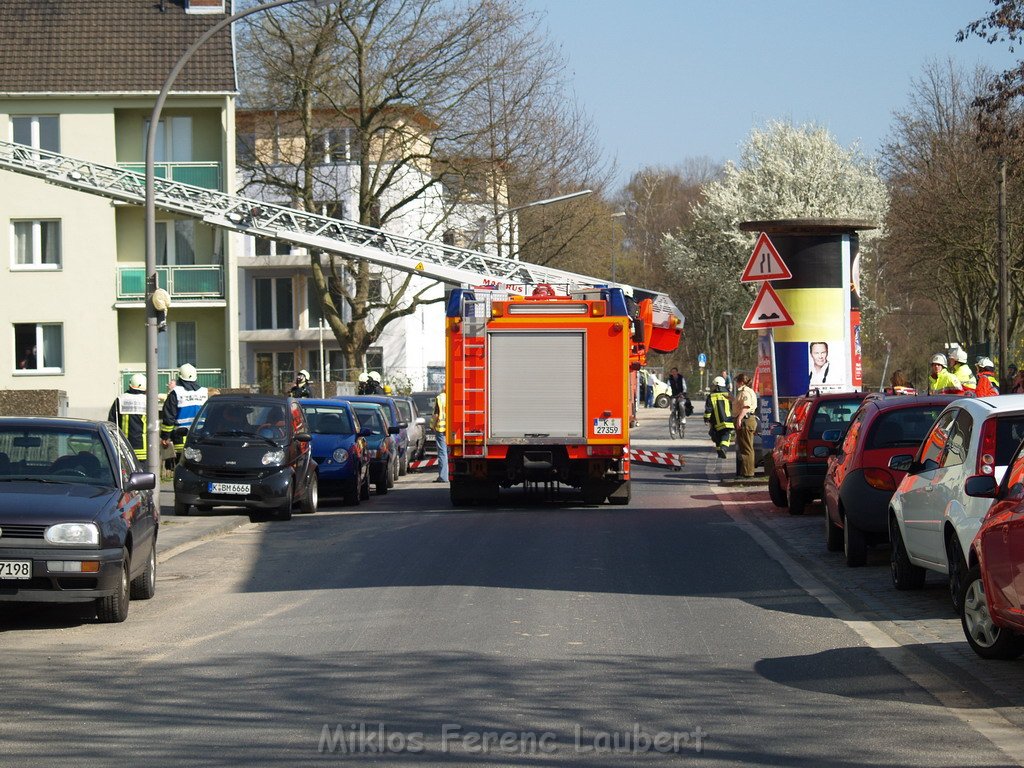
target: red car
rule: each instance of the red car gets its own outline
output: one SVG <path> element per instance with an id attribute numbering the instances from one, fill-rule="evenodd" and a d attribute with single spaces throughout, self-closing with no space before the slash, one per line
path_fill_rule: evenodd
<path id="1" fill-rule="evenodd" d="M 971 497 L 995 498 L 972 543 L 968 559 L 969 571 L 962 584 L 959 602 L 962 626 L 967 641 L 979 656 L 990 659 L 1013 659 L 1024 653 L 1024 442 L 1011 459 L 1001 483 L 997 483 L 993 475 L 975 475 L 966 480 L 964 492 Z"/>
<path id="2" fill-rule="evenodd" d="M 890 498 L 906 473 L 888 466 L 891 458 L 918 447 L 943 409 L 958 396 L 946 395 L 922 396 L 891 396 L 869 395 L 854 415 L 840 445 L 826 449 L 819 447 L 814 449 L 814 456 L 832 455 L 824 481 L 825 530 L 826 548 L 830 551 L 843 550 L 848 567 L 864 565 L 868 543 L 886 543 L 888 539 L 888 511 Z M 824 437 L 839 437 L 838 433 Z"/>
<path id="3" fill-rule="evenodd" d="M 855 412 L 866 395 L 860 392 L 821 394 L 816 392 L 797 398 L 784 425 L 778 425 L 775 446 L 764 459 L 770 498 L 777 507 L 788 507 L 790 514 L 800 515 L 811 500 L 822 497 L 823 486 L 827 465 L 827 457 L 813 455 L 816 447 L 830 447 L 835 443 L 822 438 L 823 433 L 839 429 L 843 434 Z"/>

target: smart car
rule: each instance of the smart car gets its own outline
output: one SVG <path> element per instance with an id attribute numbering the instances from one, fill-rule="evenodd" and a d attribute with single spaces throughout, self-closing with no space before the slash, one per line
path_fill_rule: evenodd
<path id="1" fill-rule="evenodd" d="M 251 520 L 261 520 L 268 514 L 282 520 L 289 520 L 297 503 L 305 513 L 316 513 L 318 504 L 318 483 L 317 466 L 310 449 L 311 434 L 298 401 L 292 398 L 270 395 L 224 394 L 208 398 L 188 432 L 181 458 L 174 471 L 175 515 L 187 515 L 192 504 L 206 510 L 216 506 L 249 508 Z"/>
<path id="2" fill-rule="evenodd" d="M 152 497 L 156 476 L 141 470 L 127 441 L 112 423 L 63 418 L 0 418 L 0 602 L 94 603 L 99 622 L 123 622 L 128 615 L 130 599 L 150 599 L 156 590 L 156 545 L 160 519 Z"/>
<path id="3" fill-rule="evenodd" d="M 370 494 L 369 459 L 365 434 L 371 434 L 371 430 L 362 428 L 351 403 L 336 400 L 302 399 L 300 405 L 309 427 L 312 438 L 311 442 L 313 458 L 317 465 L 320 493 L 340 492 L 347 504 L 357 505 L 362 500 L 368 499 Z"/>

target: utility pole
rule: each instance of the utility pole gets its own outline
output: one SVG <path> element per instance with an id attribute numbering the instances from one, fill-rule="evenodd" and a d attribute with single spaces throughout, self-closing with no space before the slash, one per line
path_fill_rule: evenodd
<path id="1" fill-rule="evenodd" d="M 1003 391 L 1008 391 L 1009 383 L 1006 378 L 1009 350 L 1007 322 L 1008 318 L 1008 287 L 1007 254 L 1008 246 L 1006 228 L 1006 158 L 999 158 L 998 212 L 998 325 L 999 347 L 999 380 Z"/>

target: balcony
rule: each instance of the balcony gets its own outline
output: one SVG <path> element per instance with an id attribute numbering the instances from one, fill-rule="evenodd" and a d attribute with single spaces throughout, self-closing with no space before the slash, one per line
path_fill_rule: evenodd
<path id="1" fill-rule="evenodd" d="M 198 369 L 197 384 L 202 387 L 221 388 L 225 386 L 223 369 Z M 176 379 L 178 369 L 158 369 L 158 392 L 166 393 L 171 382 Z M 144 374 L 145 370 L 121 370 L 121 391 L 126 391 L 131 376 L 138 372 Z"/>
<path id="2" fill-rule="evenodd" d="M 155 177 L 214 190 L 221 190 L 221 167 L 219 162 L 170 162 L 170 163 L 155 163 Z M 118 163 L 118 167 L 141 175 L 145 175 L 145 163 Z"/>
<path id="3" fill-rule="evenodd" d="M 221 300 L 225 299 L 223 266 L 216 264 L 201 265 L 157 266 L 158 286 L 168 291 L 173 300 L 191 301 L 212 300 Z M 145 297 L 145 268 L 140 266 L 117 266 L 117 301 L 142 301 Z"/>

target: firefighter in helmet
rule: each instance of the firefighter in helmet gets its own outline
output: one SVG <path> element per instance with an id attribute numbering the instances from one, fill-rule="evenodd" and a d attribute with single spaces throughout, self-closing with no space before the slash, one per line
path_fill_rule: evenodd
<path id="1" fill-rule="evenodd" d="M 976 393 L 978 397 L 994 396 L 1000 394 L 999 382 L 995 374 L 994 363 L 990 358 L 984 357 L 980 357 L 977 362 L 978 371 Z"/>
<path id="2" fill-rule="evenodd" d="M 709 427 L 709 435 L 716 446 L 717 455 L 721 458 L 726 458 L 726 449 L 731 445 L 734 429 L 731 399 L 725 380 L 722 376 L 717 376 L 712 381 L 712 390 L 706 398 L 704 413 L 704 421 Z"/>
<path id="3" fill-rule="evenodd" d="M 176 455 L 180 455 L 189 429 L 199 411 L 208 398 L 208 389 L 197 384 L 198 374 L 197 369 L 192 364 L 186 363 L 179 368 L 176 384 L 165 400 L 161 414 L 161 443 L 165 446 L 173 444 Z"/>
<path id="4" fill-rule="evenodd" d="M 949 370 L 960 382 L 967 394 L 973 394 L 977 386 L 977 381 L 967 362 L 967 356 L 964 350 L 960 346 L 956 346 L 950 349 L 948 356 L 949 362 Z"/>
<path id="5" fill-rule="evenodd" d="M 108 421 L 113 422 L 125 436 L 139 462 L 145 465 L 147 457 L 147 434 L 146 397 L 147 379 L 143 373 L 135 373 L 130 377 L 128 387 L 113 403 L 108 414 Z"/>
<path id="6" fill-rule="evenodd" d="M 947 360 L 945 355 L 938 353 L 931 358 L 931 375 L 929 379 L 928 394 L 963 394 L 964 390 L 960 380 L 947 369 Z"/>
<path id="7" fill-rule="evenodd" d="M 296 398 L 310 398 L 312 395 L 309 384 L 309 373 L 304 369 L 298 372 L 295 385 L 290 388 L 290 396 Z"/>

